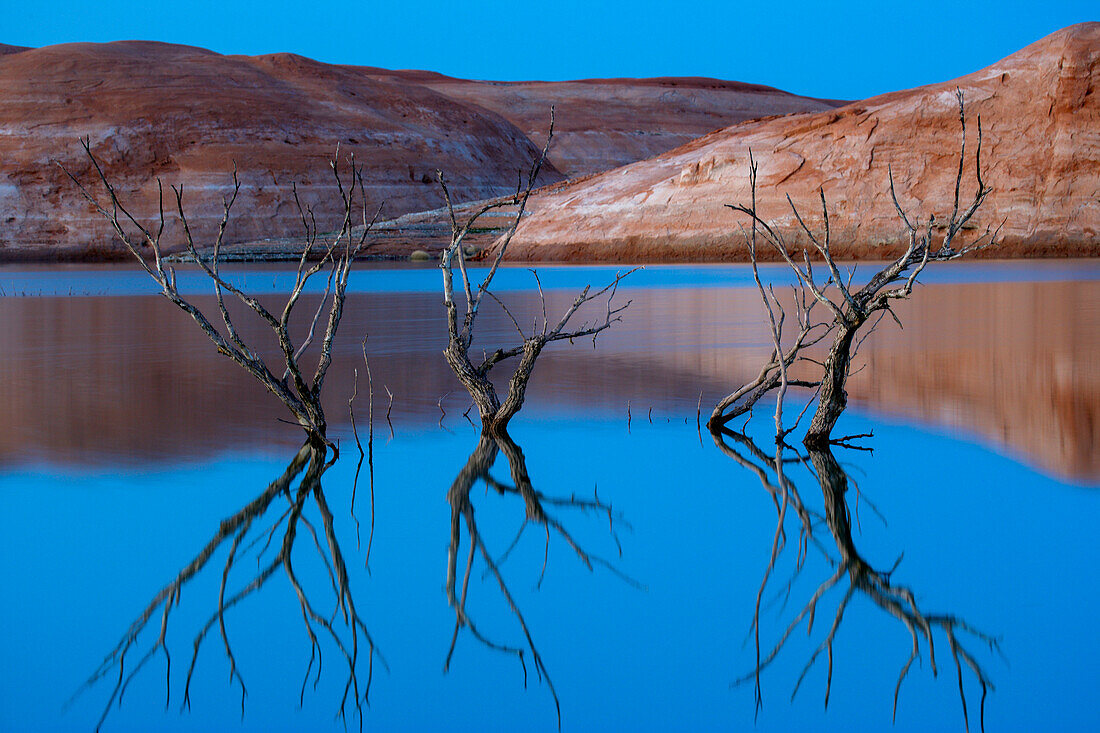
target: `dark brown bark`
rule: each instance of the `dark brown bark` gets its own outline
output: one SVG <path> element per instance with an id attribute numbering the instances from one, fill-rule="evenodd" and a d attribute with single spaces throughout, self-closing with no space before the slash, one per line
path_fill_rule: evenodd
<path id="1" fill-rule="evenodd" d="M 861 322 L 857 325 L 841 327 L 837 329 L 832 345 L 824 362 L 823 375 L 820 384 L 820 393 L 817 407 L 803 441 L 807 447 L 818 447 L 828 445 L 832 430 L 847 404 L 846 382 L 851 362 L 852 343 Z"/>
<path id="2" fill-rule="evenodd" d="M 323 243 L 312 209 L 302 206 L 295 188 L 295 199 L 302 223 L 306 243 L 299 259 L 294 286 L 281 311 L 271 312 L 259 301 L 222 278 L 219 268 L 222 242 L 241 186 L 234 168 L 230 193 L 225 197 L 219 230 L 210 245 L 202 248 L 191 229 L 185 208 L 183 187 L 172 187 L 175 203 L 174 212 L 186 236 L 186 261 L 193 261 L 211 281 L 218 305 L 217 314 L 207 315 L 180 294 L 176 286 L 175 270 L 160 244 L 166 217 L 162 185 L 158 179 L 160 198 L 159 221 L 142 224 L 131 214 L 91 151 L 89 139 L 81 142 L 103 192 L 97 196 L 69 171 L 64 170 L 83 196 L 111 225 L 118 237 L 167 299 L 189 315 L 219 351 L 245 369 L 285 405 L 306 434 L 308 444 L 323 444 L 335 452 L 337 447 L 327 439 L 327 425 L 320 396 L 332 359 L 331 348 L 342 317 L 349 275 L 353 261 L 367 246 L 366 239 L 375 219 L 369 219 L 361 170 L 351 156 L 348 161 L 350 180 L 345 179 L 338 159 L 329 161 L 344 209 L 341 221 L 330 243 Z M 271 330 L 280 349 L 281 364 L 269 365 L 243 339 L 224 302 L 226 293 L 240 301 Z M 290 322 L 309 279 L 325 269 L 329 270 L 321 302 L 310 323 L 308 334 L 300 344 L 295 344 L 290 334 Z M 314 339 L 317 326 L 331 295 L 331 301 L 312 378 L 307 375 L 303 358 Z M 357 215 L 361 214 L 362 227 L 356 233 Z M 322 256 L 312 264 L 306 265 L 317 253 Z"/>
<path id="3" fill-rule="evenodd" d="M 593 292 L 590 286 L 583 289 L 554 327 L 546 316 L 546 301 L 537 272 L 534 273 L 543 312 L 541 329 L 536 323 L 526 335 L 507 307 L 489 288 L 523 215 L 539 171 L 545 160 L 553 133 L 553 109 L 550 130 L 540 158 L 533 163 L 525 188 L 517 191 L 514 197 L 490 202 L 478 209 L 464 224 L 460 225 L 442 171 L 438 176 L 452 224 L 452 240 L 441 258 L 444 301 L 448 326 L 448 344 L 444 352 L 445 359 L 478 408 L 483 433 L 504 436 L 509 422 L 522 407 L 528 383 L 538 357 L 546 345 L 552 342 L 587 337 L 593 338 L 619 320 L 619 315 L 630 303 L 614 308 L 613 301 L 619 282 L 634 270 L 618 274 L 610 284 Z M 515 206 L 517 210 L 511 226 L 496 244 L 492 264 L 481 283 L 475 286 L 467 269 L 463 242 L 480 216 L 501 206 Z M 521 345 L 506 348 L 497 348 L 477 366 L 469 359 L 479 310 L 486 294 L 503 309 L 519 334 Z M 567 327 L 580 308 L 607 294 L 607 307 L 603 316 L 572 330 Z M 508 382 L 508 390 L 502 402 L 489 376 L 496 364 L 517 357 L 518 362 Z M 457 264 L 460 288 L 456 289 L 454 271 Z M 460 299 L 464 307 L 460 318 L 458 304 Z"/>

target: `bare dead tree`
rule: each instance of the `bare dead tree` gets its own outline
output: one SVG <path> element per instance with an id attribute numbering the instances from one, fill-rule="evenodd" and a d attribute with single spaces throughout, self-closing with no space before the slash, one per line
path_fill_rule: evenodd
<path id="1" fill-rule="evenodd" d="M 762 366 L 757 377 L 717 403 L 707 424 L 716 433 L 732 420 L 750 411 L 759 399 L 786 383 L 817 390 L 817 404 L 803 443 L 818 446 L 828 445 L 833 429 L 847 402 L 845 387 L 850 371 L 853 352 L 887 313 L 901 325 L 891 307 L 893 301 L 910 297 L 916 279 L 929 263 L 952 260 L 996 243 L 998 231 L 987 228 L 983 234 L 962 245 L 957 241 L 991 191 L 982 178 L 981 150 L 982 130 L 979 116 L 975 156 L 976 188 L 970 203 L 962 204 L 962 183 L 966 152 L 966 115 L 962 91 L 956 90 L 961 133 L 960 156 L 951 214 L 942 228 L 933 213 L 925 221 L 906 212 L 898 200 L 891 170 L 889 178 L 892 200 L 908 236 L 906 251 L 871 277 L 863 287 L 853 287 L 854 267 L 844 273 L 832 255 L 828 208 L 823 189 L 819 192 L 824 231 L 816 232 L 808 226 L 789 195 L 787 201 L 813 252 L 803 248 L 799 257 L 777 229 L 759 217 L 756 206 L 756 162 L 750 157 L 751 203 L 727 206 L 750 217 L 750 255 L 755 269 L 758 235 L 790 268 L 798 279 L 795 296 L 799 330 L 785 347 L 776 341 L 768 361 Z M 820 368 L 821 378 L 792 380 L 786 378 L 787 369 L 795 364 L 816 363 Z M 783 320 L 784 308 L 774 294 L 765 300 L 773 325 Z M 831 335 L 832 341 L 822 361 L 809 357 L 810 348 Z M 822 281 L 815 277 L 813 259 L 823 260 L 827 273 Z M 814 311 L 818 304 L 827 312 L 822 320 Z M 870 322 L 870 328 L 860 337 L 860 331 Z M 940 228 L 944 233 L 936 245 Z"/>
<path id="2" fill-rule="evenodd" d="M 824 696 L 826 708 L 830 697 L 834 663 L 834 644 L 851 600 L 860 593 L 906 628 L 912 643 L 910 655 L 902 663 L 893 696 L 893 715 L 895 719 L 901 688 L 915 661 L 928 657 L 933 676 L 938 676 L 937 637 L 946 642 L 958 679 L 958 692 L 967 729 L 970 721 L 963 667 L 969 669 L 981 692 L 979 718 L 983 731 L 985 699 L 994 686 L 978 658 L 962 644 L 966 637 L 1000 653 L 998 640 L 951 613 L 931 613 L 922 608 L 913 589 L 892 579 L 901 558 L 888 570 L 877 569 L 860 554 L 854 540 L 847 496 L 850 481 L 828 446 L 807 446 L 807 454 L 789 458 L 785 462 L 802 464 L 819 482 L 823 498 L 823 513 L 808 508 L 794 482 L 747 435 L 724 429 L 712 434 L 716 444 L 725 453 L 754 472 L 777 505 L 777 535 L 757 598 L 751 628 L 755 641 L 756 661 L 749 673 L 736 680 L 735 685 L 754 681 L 757 712 L 762 704 L 761 674 L 773 663 L 798 628 L 804 624 L 807 635 L 812 635 L 817 611 L 828 593 L 847 577 L 847 586 L 833 613 L 832 622 L 803 667 L 791 693 L 792 700 L 813 667 L 824 654 L 828 662 Z M 776 592 L 776 598 L 789 599 L 796 579 L 805 567 L 808 548 L 815 547 L 834 572 L 818 585 L 807 601 L 793 617 L 770 648 L 761 647 L 761 599 L 777 566 L 786 539 L 786 515 L 783 507 L 790 505 L 797 509 L 799 540 L 792 575 Z M 814 534 L 825 523 L 838 553 L 834 555 Z"/>
<path id="3" fill-rule="evenodd" d="M 963 662 L 972 671 L 981 688 L 981 726 L 984 731 L 984 703 L 992 684 L 978 661 L 958 640 L 964 633 L 999 651 L 997 640 L 951 614 L 930 614 L 922 611 L 911 588 L 890 582 L 900 558 L 889 571 L 877 571 L 860 555 L 854 543 L 847 504 L 848 478 L 831 452 L 831 443 L 853 448 L 847 441 L 860 435 L 830 441 L 827 431 L 822 440 L 804 440 L 808 453 L 787 455 L 786 437 L 796 428 L 812 402 L 808 402 L 791 428 L 784 428 L 783 414 L 785 398 L 790 386 L 822 387 L 823 382 L 809 383 L 789 378 L 787 369 L 800 360 L 811 360 L 799 352 L 846 325 L 835 322 L 822 324 L 813 320 L 811 312 L 820 299 L 814 286 L 808 256 L 804 255 L 808 287 L 795 291 L 795 311 L 799 328 L 791 347 L 784 349 L 783 338 L 786 310 L 772 287 L 765 288 L 760 279 L 756 259 L 756 218 L 752 231 L 748 237 L 754 280 L 768 316 L 773 348 L 772 356 L 755 380 L 725 399 L 714 412 L 718 413 L 745 395 L 749 397 L 737 409 L 742 415 L 767 392 L 776 390 L 774 457 L 767 455 L 748 435 L 731 431 L 712 417 L 710 427 L 717 448 L 756 475 L 773 500 L 778 515 L 769 558 L 756 595 L 751 630 L 754 639 L 755 663 L 752 671 L 734 683 L 753 681 L 757 714 L 762 706 L 761 676 L 803 621 L 811 636 L 818 603 L 847 574 L 850 586 L 836 608 L 833 623 L 806 663 L 792 691 L 792 699 L 823 651 L 827 651 L 828 665 L 825 694 L 826 708 L 830 697 L 834 655 L 833 644 L 851 599 L 858 590 L 904 625 L 912 638 L 911 654 L 903 665 L 894 691 L 894 718 L 901 687 L 912 665 L 922 654 L 922 641 L 926 647 L 934 676 L 938 674 L 935 651 L 935 630 L 945 636 L 955 665 L 964 721 L 970 727 L 962 668 Z M 821 583 L 772 648 L 765 653 L 761 641 L 761 614 L 766 592 L 787 542 L 787 516 L 791 508 L 798 520 L 798 539 L 793 571 L 777 593 L 787 602 L 813 545 L 837 572 Z M 786 471 L 787 464 L 800 464 L 819 480 L 824 499 L 824 513 L 810 509 Z M 822 523 L 827 524 L 840 556 L 835 559 L 815 533 Z M 751 208 L 745 210 L 755 212 L 756 168 L 750 157 Z M 921 267 L 928 262 L 930 241 L 925 240 Z M 910 289 L 917 272 L 913 273 L 904 287 Z M 835 282 L 845 288 L 836 275 L 825 287 Z M 741 451 L 729 444 L 728 438 L 739 444 Z M 816 295 L 812 300 L 806 296 L 807 290 Z"/>
<path id="4" fill-rule="evenodd" d="M 323 237 L 313 210 L 294 195 L 306 242 L 298 261 L 294 284 L 282 308 L 272 310 L 222 276 L 218 265 L 225 234 L 241 185 L 234 169 L 231 192 L 223 198 L 223 212 L 212 246 L 201 248 L 186 215 L 183 185 L 172 187 L 174 213 L 185 235 L 185 251 L 212 284 L 217 306 L 217 314 L 209 315 L 179 293 L 175 270 L 162 243 L 167 217 L 163 186 L 158 178 L 159 214 L 155 224 L 142 223 L 133 215 L 93 154 L 89 138 L 81 141 L 101 192 L 95 193 L 74 174 L 64 170 L 82 194 L 112 226 L 116 234 L 166 298 L 190 316 L 218 350 L 258 380 L 288 408 L 305 434 L 305 442 L 282 476 L 234 516 L 226 518 L 200 553 L 157 593 L 81 690 L 117 671 L 116 682 L 97 728 L 102 725 L 113 703 L 121 698 L 129 682 L 159 650 L 166 661 L 166 706 L 171 692 L 171 659 L 166 642 L 169 617 L 185 585 L 201 573 L 216 552 L 228 545 L 216 610 L 196 634 L 181 708 L 190 706 L 190 685 L 201 643 L 217 623 L 233 681 L 241 686 L 242 715 L 247 691 L 226 630 L 225 612 L 260 589 L 282 567 L 298 600 L 310 646 L 310 655 L 301 694 L 315 662 L 320 676 L 321 637 L 329 636 L 347 663 L 348 673 L 337 713 L 342 719 L 353 704 L 362 728 L 362 708 L 368 695 L 376 648 L 352 598 L 348 573 L 321 485 L 321 477 L 339 456 L 337 446 L 327 438 L 327 424 L 321 398 L 324 381 L 332 362 L 332 348 L 343 313 L 350 270 L 354 259 L 367 247 L 366 239 L 378 212 L 369 215 L 361 169 L 349 155 L 345 171 L 338 157 L 329 162 L 343 206 L 343 215 L 331 238 Z M 293 551 L 300 526 L 306 528 L 327 571 L 336 602 L 330 618 L 320 613 L 294 570 Z M 255 346 L 246 343 L 225 301 L 237 300 L 269 328 L 278 346 L 279 363 L 270 365 Z M 257 568 L 281 526 L 284 530 L 277 555 L 236 591 L 230 591 L 229 577 L 243 553 L 266 538 L 257 558 Z M 324 290 L 300 344 L 292 337 L 292 318 L 310 279 L 326 271 Z M 160 633 L 134 667 L 126 666 L 152 616 L 160 610 Z M 255 537 L 250 531 L 269 511 L 278 496 L 286 497 L 288 506 L 268 530 Z M 324 535 L 324 543 L 303 510 L 311 497 L 319 513 Z M 368 646 L 366 684 L 360 685 L 361 641 Z M 320 339 L 312 369 L 307 368 L 306 357 L 319 334 Z M 338 615 L 345 625 L 342 635 L 334 622 Z M 294 491 L 290 486 L 300 473 L 303 477 Z M 323 330 L 317 328 L 327 310 Z"/>
<path id="5" fill-rule="evenodd" d="M 527 679 L 526 653 L 533 661 L 537 675 L 546 682 L 554 701 L 559 729 L 561 725 L 560 700 L 543 658 L 537 648 L 531 631 L 501 572 L 501 566 L 519 542 L 528 526 L 533 524 L 541 527 L 545 537 L 543 561 L 538 581 L 540 587 L 546 572 L 552 535 L 560 536 L 590 572 L 599 564 L 631 584 L 640 587 L 636 581 L 624 574 L 606 559 L 586 551 L 561 520 L 546 507 L 593 512 L 606 516 L 609 530 L 621 557 L 622 551 L 615 527 L 616 523 L 625 524 L 620 514 L 595 493 L 591 499 L 547 496 L 533 487 L 522 450 L 503 430 L 491 433 L 483 431 L 476 447 L 448 490 L 448 501 L 451 507 L 451 522 L 446 589 L 447 600 L 455 613 L 455 627 L 444 665 L 445 671 L 449 668 L 460 632 L 464 627 L 476 639 L 488 648 L 517 657 L 523 669 L 525 684 Z M 476 559 L 479 554 L 486 568 L 485 573 L 495 579 L 508 606 L 521 628 L 525 642 L 523 646 L 495 641 L 481 631 L 467 609 L 470 582 Z M 500 495 L 513 495 L 522 498 L 525 510 L 525 517 L 511 545 L 496 559 L 486 545 L 478 526 L 470 491 L 480 481 Z M 506 484 L 495 479 L 489 472 L 501 451 L 507 456 L 512 484 Z M 463 524 L 466 528 L 468 551 L 460 590 L 457 579 Z"/>
<path id="6" fill-rule="evenodd" d="M 442 172 L 437 173 L 453 226 L 451 241 L 441 257 L 444 298 L 448 327 L 448 345 L 444 354 L 449 365 L 478 408 L 483 430 L 491 433 L 504 432 L 510 420 L 522 406 L 528 382 L 537 359 L 546 345 L 556 341 L 567 341 L 590 336 L 595 346 L 597 336 L 621 319 L 620 314 L 630 304 L 614 305 L 619 282 L 635 270 L 618 273 L 610 283 L 596 290 L 587 285 L 557 321 L 548 319 L 545 296 L 537 272 L 533 272 L 542 308 L 541 327 L 536 319 L 529 332 L 524 331 L 503 302 L 491 290 L 491 285 L 524 213 L 538 174 L 545 161 L 553 136 L 554 117 L 552 108 L 549 131 L 545 145 L 529 171 L 525 186 L 521 177 L 514 196 L 485 203 L 460 225 Z M 479 218 L 489 211 L 506 206 L 516 206 L 517 210 L 511 226 L 497 242 L 491 265 L 480 283 L 475 286 L 470 277 L 463 242 Z M 517 346 L 497 348 L 476 363 L 470 354 L 474 341 L 474 326 L 485 295 L 495 302 L 506 314 L 518 333 L 521 343 Z M 501 400 L 490 377 L 491 371 L 497 364 L 515 357 L 520 357 L 509 380 L 505 399 Z M 606 297 L 606 307 L 603 312 L 575 329 L 569 323 L 584 305 Z M 461 289 L 459 296 L 455 294 L 454 269 L 457 262 Z M 463 314 L 459 314 L 459 299 L 463 304 Z"/>
<path id="7" fill-rule="evenodd" d="M 184 185 L 172 186 L 174 213 L 184 231 L 186 252 L 211 281 L 217 301 L 217 315 L 209 316 L 181 295 L 177 287 L 175 270 L 168 260 L 161 242 L 166 225 L 166 209 L 163 185 L 158 178 L 159 216 L 155 224 L 142 223 L 131 213 L 92 152 L 89 138 L 80 141 L 103 192 L 98 196 L 71 172 L 61 167 L 81 193 L 110 224 L 128 251 L 160 288 L 163 295 L 192 318 L 220 352 L 251 374 L 289 409 L 311 442 L 336 450 L 327 437 L 327 426 L 320 397 L 323 383 L 332 361 L 331 349 L 341 319 L 352 262 L 367 246 L 366 239 L 380 208 L 369 218 L 362 170 L 349 155 L 347 171 L 343 170 L 338 157 L 329 162 L 344 209 L 341 221 L 330 242 L 324 242 L 313 209 L 302 204 L 295 187 L 294 194 L 306 241 L 298 262 L 294 286 L 281 309 L 272 311 L 223 277 L 219 270 L 220 255 L 233 206 L 242 187 L 234 168 L 231 192 L 223 198 L 223 214 L 211 246 L 199 250 L 184 207 Z M 271 330 L 279 347 L 281 364 L 271 368 L 254 348 L 244 341 L 225 303 L 227 293 L 242 303 Z M 291 333 L 291 319 L 309 280 L 327 268 L 327 279 L 322 297 L 302 342 L 296 345 Z M 314 340 L 327 303 L 328 313 L 311 377 L 302 360 Z M 357 234 L 353 232 L 359 218 L 363 226 Z"/>

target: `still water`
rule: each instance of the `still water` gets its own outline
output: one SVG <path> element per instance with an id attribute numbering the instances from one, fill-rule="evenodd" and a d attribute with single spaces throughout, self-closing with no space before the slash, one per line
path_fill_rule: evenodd
<path id="1" fill-rule="evenodd" d="M 770 342 L 750 273 L 745 267 L 660 267 L 631 275 L 625 319 L 596 343 L 555 344 L 540 360 L 508 444 L 485 444 L 463 413 L 470 404 L 439 355 L 446 338 L 436 269 L 374 268 L 354 273 L 325 408 L 343 454 L 305 501 L 292 557 L 300 586 L 350 650 L 350 640 L 325 561 L 338 549 L 362 626 L 356 681 L 370 684 L 365 729 L 555 730 L 562 729 L 878 730 L 890 725 L 896 683 L 913 646 L 910 630 L 882 592 L 910 593 L 935 642 L 937 676 L 924 643 L 898 694 L 896 729 L 964 729 L 963 710 L 947 627 L 975 665 L 959 663 L 970 723 L 978 729 L 982 695 L 977 670 L 993 684 L 983 707 L 986 730 L 1095 730 L 1100 639 L 1093 620 L 1099 597 L 1094 527 L 1100 503 L 1100 270 L 1095 262 L 1056 263 L 963 263 L 937 268 L 898 311 L 905 330 L 883 324 L 860 353 L 840 434 L 874 432 L 862 451 L 834 449 L 844 485 L 821 481 L 820 455 L 787 466 L 787 503 L 781 534 L 768 409 L 746 426 L 764 455 L 738 440 L 717 441 L 697 425 L 718 399 L 755 374 Z M 8 412 L 0 430 L 0 495 L 3 499 L 0 727 L 6 730 L 92 730 L 112 695 L 118 668 L 66 704 L 160 590 L 195 559 L 220 528 L 282 476 L 300 446 L 280 404 L 214 350 L 189 319 L 153 293 L 136 270 L 0 270 L 0 401 Z M 162 649 L 149 658 L 105 719 L 104 730 L 336 730 L 349 666 L 330 635 L 319 634 L 320 675 L 294 586 L 283 571 L 223 615 L 227 634 L 246 693 L 244 708 L 216 618 L 196 658 L 186 713 L 179 713 L 196 635 L 215 613 L 232 542 L 222 543 L 173 606 Z M 226 596 L 247 585 L 280 552 L 287 496 L 277 492 L 232 556 Z M 586 282 L 603 283 L 613 269 L 564 267 L 540 270 L 552 310 L 561 309 Z M 529 272 L 503 271 L 498 290 L 523 325 L 542 317 Z M 371 422 L 361 340 L 365 334 L 373 388 L 373 469 L 359 461 L 346 407 L 357 382 L 356 421 L 365 444 Z M 292 278 L 275 267 L 239 271 L 246 288 L 277 300 Z M 759 678 L 760 710 L 753 672 L 824 585 L 809 634 L 804 615 Z M 126 676 L 157 641 L 163 612 L 157 607 L 126 660 Z M 516 337 L 509 319 L 488 312 L 479 337 L 489 350 Z M 456 610 L 447 601 L 451 565 L 459 597 L 469 561 L 465 609 L 474 626 L 455 633 Z M 868 570 L 828 583 L 855 556 Z M 212 306 L 198 277 L 186 285 L 199 303 Z M 245 337 L 262 344 L 263 328 L 255 325 Z M 350 703 L 346 725 L 358 728 L 358 713 Z M 795 698 L 790 695 L 819 646 Z"/>

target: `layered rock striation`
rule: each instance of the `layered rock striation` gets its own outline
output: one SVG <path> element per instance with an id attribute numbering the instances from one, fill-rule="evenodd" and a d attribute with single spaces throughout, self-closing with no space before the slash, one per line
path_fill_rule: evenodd
<path id="1" fill-rule="evenodd" d="M 0 233 L 0 257 L 10 259 L 43 257 L 108 257 L 122 253 L 109 228 L 79 194 L 60 166 L 93 185 L 93 173 L 77 140 L 84 137 L 140 220 L 153 221 L 157 212 L 157 179 L 184 186 L 185 207 L 196 229 L 209 238 L 216 226 L 235 164 L 243 187 L 227 233 L 229 241 L 297 233 L 301 228 L 291 186 L 296 183 L 304 204 L 313 207 L 321 226 L 338 226 L 339 198 L 328 162 L 339 147 L 341 158 L 353 152 L 363 169 L 371 206 L 383 203 L 393 215 L 440 205 L 435 169 L 447 170 L 456 196 L 466 200 L 500 195 L 513 186 L 517 168 L 528 165 L 537 150 L 518 129 L 492 112 L 463 105 L 420 85 L 378 81 L 352 69 L 326 65 L 288 54 L 254 57 L 224 56 L 200 49 L 159 43 L 122 42 L 106 44 L 69 44 L 0 55 Z M 170 221 L 166 236 L 178 246 L 182 231 Z M 560 181 L 562 176 L 548 165 L 540 182 Z"/>
<path id="2" fill-rule="evenodd" d="M 699 77 L 598 79 L 557 82 L 487 82 L 458 79 L 422 72 L 377 72 L 376 78 L 415 81 L 453 99 L 493 111 L 513 123 L 536 143 L 545 138 L 549 106 L 554 105 L 556 118 L 554 142 L 548 157 L 551 163 L 570 179 L 594 174 L 664 153 L 707 133 L 729 125 L 761 117 L 828 110 L 840 106 L 843 102 L 802 97 L 767 86 Z"/>

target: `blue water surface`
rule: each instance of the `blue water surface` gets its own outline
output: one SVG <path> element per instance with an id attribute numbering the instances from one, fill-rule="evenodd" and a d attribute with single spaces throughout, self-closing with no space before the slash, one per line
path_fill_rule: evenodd
<path id="1" fill-rule="evenodd" d="M 791 699 L 802 670 L 828 633 L 849 584 L 844 578 L 818 601 L 812 630 L 803 619 L 759 677 L 760 706 L 752 673 L 759 648 L 764 657 L 835 569 L 838 545 L 825 519 L 826 493 L 797 450 L 787 448 L 786 478 L 814 517 L 812 536 L 802 536 L 797 518 L 762 480 L 722 451 L 699 422 L 725 388 L 723 359 L 763 341 L 735 330 L 758 313 L 708 314 L 707 332 L 650 329 L 661 314 L 622 324 L 620 339 L 571 362 L 567 345 L 543 358 L 527 405 L 509 428 L 548 521 L 531 516 L 521 497 L 478 481 L 469 495 L 478 532 L 501 574 L 503 587 L 475 552 L 465 606 L 480 635 L 496 645 L 526 650 L 522 661 L 460 629 L 445 671 L 457 616 L 445 593 L 453 526 L 448 492 L 478 444 L 479 432 L 460 414 L 467 404 L 417 362 L 438 358 L 437 322 L 413 308 L 402 322 L 364 296 L 375 309 L 347 320 L 368 333 L 379 386 L 392 350 L 391 370 L 416 371 L 404 384 L 391 435 L 376 390 L 372 480 L 344 418 L 329 421 L 343 454 L 321 480 L 356 607 L 380 654 L 361 649 L 359 680 L 372 679 L 361 725 L 367 730 L 558 730 L 570 730 L 881 730 L 891 726 L 895 686 L 912 644 L 906 625 L 856 588 L 834 636 Z M 0 730 L 22 731 L 93 730 L 107 707 L 103 731 L 242 731 L 357 730 L 361 722 L 352 702 L 338 718 L 349 668 L 334 643 L 322 633 L 319 675 L 297 596 L 283 570 L 224 616 L 227 635 L 247 692 L 243 703 L 216 620 L 196 657 L 188 710 L 180 711 L 195 635 L 215 612 L 231 543 L 222 544 L 184 589 L 167 622 L 166 655 L 158 650 L 134 676 L 120 702 L 108 706 L 119 668 L 81 688 L 154 596 L 197 556 L 222 523 L 259 495 L 293 458 L 292 430 L 267 416 L 251 424 L 243 387 L 218 392 L 242 400 L 232 431 L 217 432 L 219 417 L 180 424 L 172 451 L 108 452 L 64 405 L 17 437 L 27 450 L 0 466 L 0 588 Z M 1044 446 L 1086 446 L 1063 471 L 1015 437 L 998 444 L 981 422 L 969 430 L 882 411 L 871 400 L 850 406 L 836 433 L 874 435 L 857 442 L 867 450 L 833 450 L 848 478 L 846 506 L 859 556 L 907 590 L 926 617 L 953 619 L 958 640 L 992 684 L 983 706 L 986 731 L 1099 730 L 1100 714 L 1091 702 L 1100 650 L 1094 617 L 1100 594 L 1094 534 L 1100 496 L 1090 470 L 1088 408 L 1050 425 Z M 161 334 L 121 347 L 74 340 L 95 354 L 30 354 L 12 376 L 34 386 L 57 361 L 79 379 L 92 365 L 103 372 L 72 394 L 102 388 L 102 405 L 141 403 L 111 371 L 133 375 L 193 363 L 199 387 L 163 379 L 149 382 L 190 397 L 220 384 L 217 369 L 171 351 L 144 362 L 146 343 L 172 344 L 193 325 L 181 317 Z M 925 643 L 900 690 L 894 730 L 964 730 L 963 704 L 948 638 L 935 627 L 936 675 Z M 134 295 L 152 292 L 137 270 L 0 270 L 4 295 Z M 330 556 L 317 494 L 310 494 L 303 511 L 319 538 L 300 525 L 291 558 L 312 604 L 349 641 L 322 556 Z M 1096 262 L 979 264 L 929 270 L 929 283 L 1093 281 L 1100 275 Z M 754 282 L 744 266 L 648 268 L 632 276 L 635 290 L 745 288 Z M 279 496 L 252 529 L 226 576 L 229 592 L 247 585 L 284 539 L 278 527 L 264 552 L 264 534 L 289 504 Z M 390 267 L 355 274 L 353 291 L 433 294 L 439 270 Z M 1035 374 L 1073 372 L 1099 338 L 1084 317 L 1064 361 L 1036 359 Z M 614 268 L 548 268 L 539 271 L 548 292 L 606 280 Z M 288 287 L 286 268 L 244 268 L 237 273 L 246 289 L 272 293 Z M 124 680 L 156 641 L 164 609 L 156 605 L 121 670 Z M 964 660 L 960 673 L 971 731 L 981 726 L 981 684 Z M 766 455 L 776 451 L 769 406 L 762 403 L 746 430 Z M 457 581 L 461 589 L 470 539 L 466 517 L 458 517 Z M 506 268 L 498 288 L 530 291 L 532 275 L 523 268 Z M 133 298 L 104 309 L 110 334 L 119 332 L 118 314 L 152 299 Z M 333 372 L 362 368 L 358 331 Z M 517 480 L 502 452 L 489 474 L 505 488 Z M 389 342 L 378 331 L 394 322 L 417 332 Z M 78 420 L 80 445 L 66 445 L 62 422 Z M 34 331 L 43 316 L 31 305 L 17 312 Z M 351 385 L 345 375 L 334 401 L 343 410 Z M 366 444 L 367 418 L 359 402 L 360 439 Z M 637 366 L 656 351 L 676 358 Z M 801 407 L 793 394 L 787 408 L 790 421 Z M 510 333 L 506 322 L 488 332 L 493 338 Z M 759 593 L 759 635 L 752 626 Z"/>

